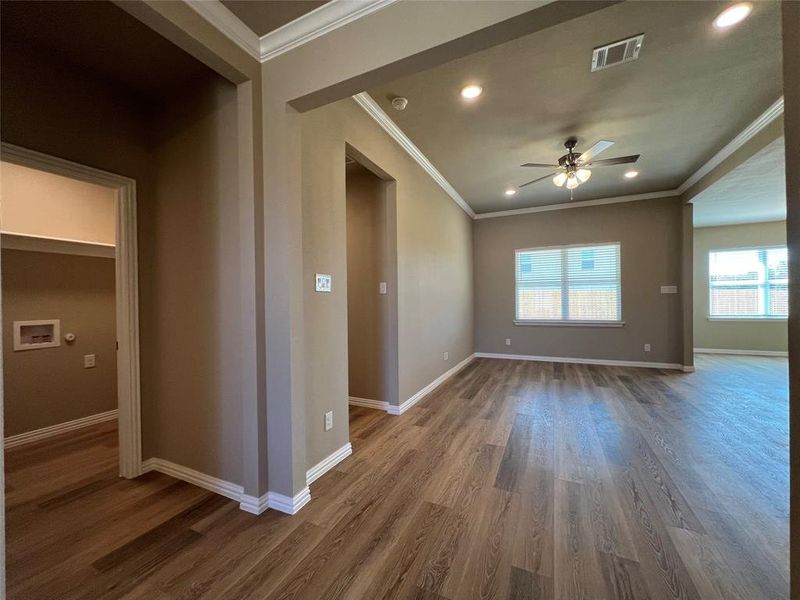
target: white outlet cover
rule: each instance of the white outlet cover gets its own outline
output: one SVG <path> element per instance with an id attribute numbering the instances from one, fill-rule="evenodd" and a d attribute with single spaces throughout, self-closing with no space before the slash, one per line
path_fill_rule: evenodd
<path id="1" fill-rule="evenodd" d="M 94 354 L 87 354 L 89 355 L 84 355 L 84 368 L 92 368 L 96 366 L 96 355 Z"/>
<path id="2" fill-rule="evenodd" d="M 333 411 L 329 411 L 325 413 L 325 423 L 324 427 L 325 431 L 328 431 L 332 429 L 333 425 Z"/>
<path id="3" fill-rule="evenodd" d="M 332 292 L 332 276 L 329 274 L 315 273 L 315 291 L 320 292 Z"/>
<path id="4" fill-rule="evenodd" d="M 677 286 L 673 285 L 668 285 L 666 286 L 661 286 L 660 289 L 660 293 L 663 294 L 677 294 L 678 290 Z"/>
<path id="5" fill-rule="evenodd" d="M 650 352 L 651 350 L 651 345 L 649 344 L 644 344 L 644 351 L 646 352 Z"/>
<path id="6" fill-rule="evenodd" d="M 507 346 L 511 346 L 511 340 L 510 338 L 506 338 L 505 341 L 505 345 Z"/>
<path id="7" fill-rule="evenodd" d="M 444 352 L 443 355 L 443 359 L 445 360 L 449 360 L 449 352 Z"/>

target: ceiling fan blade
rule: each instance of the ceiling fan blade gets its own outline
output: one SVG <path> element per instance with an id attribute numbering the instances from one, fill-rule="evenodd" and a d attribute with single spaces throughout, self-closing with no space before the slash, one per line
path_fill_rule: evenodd
<path id="1" fill-rule="evenodd" d="M 554 172 L 549 174 L 520 185 L 519 187 L 521 188 L 532 184 L 554 176 L 558 172 Z"/>
<path id="2" fill-rule="evenodd" d="M 557 164 L 533 163 L 526 163 L 520 166 L 523 167 L 542 167 L 553 168 L 557 168 L 560 166 Z"/>
<path id="3" fill-rule="evenodd" d="M 613 145 L 614 141 L 600 140 L 585 152 L 581 153 L 578 159 L 578 163 L 585 164 L 593 158 Z"/>
<path id="4" fill-rule="evenodd" d="M 622 164 L 635 163 L 641 155 L 633 155 L 621 157 L 592 161 L 584 164 L 584 166 L 591 166 L 595 167 L 602 166 L 608 166 Z"/>

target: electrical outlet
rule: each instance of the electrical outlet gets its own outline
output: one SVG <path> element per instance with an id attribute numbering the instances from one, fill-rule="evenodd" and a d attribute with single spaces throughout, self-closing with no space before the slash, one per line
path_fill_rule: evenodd
<path id="1" fill-rule="evenodd" d="M 647 343 L 649 344 L 644 344 L 644 351 L 646 352 L 650 352 L 651 350 L 651 344 Z"/>
<path id="2" fill-rule="evenodd" d="M 449 352 L 444 352 L 443 354 L 443 358 L 445 361 L 449 360 Z"/>
<path id="3" fill-rule="evenodd" d="M 88 355 L 84 355 L 84 368 L 94 368 L 96 365 L 96 355 L 94 354 L 86 354 Z"/>
<path id="4" fill-rule="evenodd" d="M 324 430 L 326 431 L 330 431 L 333 427 L 333 411 L 329 411 L 325 413 L 325 423 Z"/>
<path id="5" fill-rule="evenodd" d="M 511 346 L 511 340 L 510 338 L 506 338 L 505 341 L 505 345 L 507 346 Z"/>

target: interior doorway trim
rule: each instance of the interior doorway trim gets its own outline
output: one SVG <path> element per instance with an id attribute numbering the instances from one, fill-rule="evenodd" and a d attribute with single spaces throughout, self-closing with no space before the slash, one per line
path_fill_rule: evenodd
<path id="1" fill-rule="evenodd" d="M 136 180 L 3 142 L 0 146 L 0 159 L 15 164 L 115 189 L 117 198 L 115 266 L 116 304 L 118 420 L 119 432 L 119 472 L 122 477 L 132 478 L 142 474 L 141 445 L 141 415 L 138 308 L 138 279 L 136 205 Z"/>

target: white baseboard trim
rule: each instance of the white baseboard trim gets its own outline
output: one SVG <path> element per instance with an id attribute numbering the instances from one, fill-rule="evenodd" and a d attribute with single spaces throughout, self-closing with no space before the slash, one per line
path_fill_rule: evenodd
<path id="1" fill-rule="evenodd" d="M 317 464 L 309 469 L 306 474 L 306 478 L 307 486 L 310 486 L 316 480 L 352 454 L 352 444 L 349 442 L 325 458 Z"/>
<path id="2" fill-rule="evenodd" d="M 143 462 L 142 466 L 143 472 L 156 471 L 197 486 L 231 499 L 240 503 L 240 509 L 253 514 L 261 515 L 268 507 L 291 515 L 295 514 L 311 500 L 310 491 L 307 486 L 292 498 L 273 492 L 269 492 L 259 497 L 244 494 L 243 486 L 211 476 L 181 465 L 157 458 L 150 458 Z M 336 454 L 343 452 L 344 448 L 339 450 Z M 323 462 L 327 461 L 332 457 L 328 457 Z"/>
<path id="3" fill-rule="evenodd" d="M 243 494 L 243 486 L 205 474 L 187 467 L 159 458 L 149 458 L 142 463 L 142 472 L 156 471 L 221 495 L 240 502 Z"/>
<path id="4" fill-rule="evenodd" d="M 23 433 L 4 438 L 4 446 L 6 449 L 46 439 L 60 434 L 103 422 L 114 420 L 118 418 L 118 409 L 113 410 L 84 417 L 70 421 Z"/>
<path id="5" fill-rule="evenodd" d="M 688 365 L 684 365 L 682 368 L 683 372 L 692 373 L 696 370 L 694 366 Z"/>
<path id="6" fill-rule="evenodd" d="M 488 358 L 518 360 L 542 362 L 551 362 L 577 364 L 632 367 L 664 369 L 677 370 L 684 370 L 684 366 L 677 363 L 668 363 L 599 359 L 528 355 L 489 353 L 478 352 L 474 355 L 479 358 Z"/>
<path id="7" fill-rule="evenodd" d="M 259 497 L 244 494 L 241 496 L 240 507 L 241 510 L 257 515 L 262 514 L 268 507 L 290 515 L 294 515 L 306 505 L 311 499 L 309 487 L 305 487 L 293 497 L 289 497 L 284 495 L 273 492 L 269 492 Z"/>
<path id="8" fill-rule="evenodd" d="M 694 348 L 694 353 L 711 354 L 747 355 L 758 356 L 765 356 L 788 357 L 788 351 L 756 350 L 725 349 L 703 348 Z"/>
<path id="9" fill-rule="evenodd" d="M 349 404 L 352 405 L 375 409 L 381 410 L 388 411 L 389 404 L 388 402 L 375 400 L 356 397 L 349 397 L 348 400 Z"/>
<path id="10" fill-rule="evenodd" d="M 393 415 L 401 415 L 409 409 L 420 400 L 439 386 L 471 362 L 478 354 L 472 354 L 438 377 L 401 404 L 400 406 L 388 405 L 387 412 Z"/>

